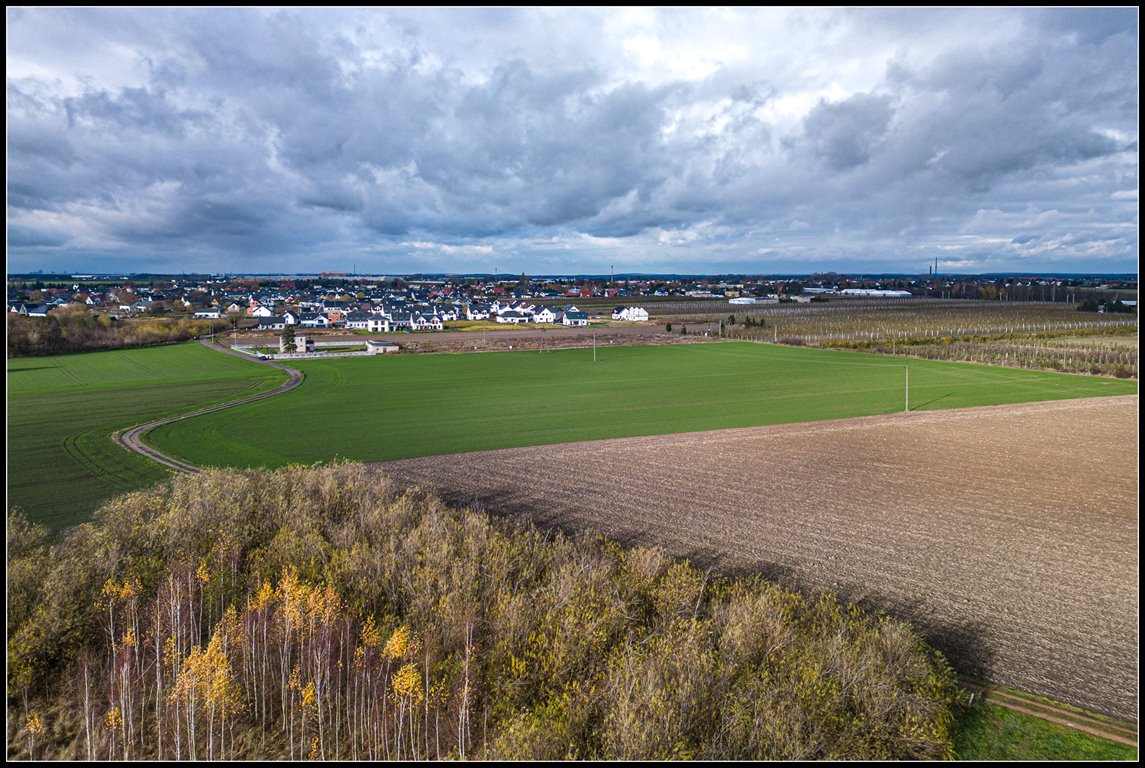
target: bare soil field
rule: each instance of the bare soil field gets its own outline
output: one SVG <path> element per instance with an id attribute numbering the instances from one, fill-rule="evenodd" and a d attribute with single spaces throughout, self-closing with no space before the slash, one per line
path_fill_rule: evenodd
<path id="1" fill-rule="evenodd" d="M 401 483 L 437 492 L 454 503 L 476 503 L 495 513 L 520 516 L 569 531 L 598 531 L 631 544 L 654 545 L 720 571 L 758 571 L 806 592 L 822 588 L 913 622 L 963 672 L 1134 721 L 1138 710 L 1138 397 L 1130 396 L 1002 406 L 525 448 L 387 462 L 377 466 Z"/>

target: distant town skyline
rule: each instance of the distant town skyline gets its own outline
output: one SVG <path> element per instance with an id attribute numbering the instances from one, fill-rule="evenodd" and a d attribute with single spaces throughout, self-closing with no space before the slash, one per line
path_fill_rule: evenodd
<path id="1" fill-rule="evenodd" d="M 1127 274 L 1138 271 L 1138 8 L 741 9 L 675 8 L 130 9 L 7 8 L 8 272 L 262 273 L 473 274 L 925 274 L 935 262 L 944 273 Z"/>

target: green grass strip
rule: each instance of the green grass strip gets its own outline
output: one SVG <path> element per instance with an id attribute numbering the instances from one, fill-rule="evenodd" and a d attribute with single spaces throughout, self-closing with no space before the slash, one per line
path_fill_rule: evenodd
<path id="1" fill-rule="evenodd" d="M 1138 748 L 1122 744 L 985 701 L 979 696 L 960 720 L 960 728 L 955 740 L 955 755 L 959 760 L 1138 760 Z"/>
<path id="2" fill-rule="evenodd" d="M 149 436 L 153 445 L 186 461 L 201 465 L 279 467 L 295 462 L 312 463 L 338 458 L 369 461 L 611 438 L 814 421 L 902 412 L 906 404 L 906 360 L 853 352 L 794 348 L 740 342 L 668 346 L 608 347 L 597 350 L 596 363 L 591 349 L 465 354 L 447 354 L 293 361 L 307 375 L 303 386 L 281 396 L 155 429 Z M 967 364 L 911 360 L 909 371 L 911 411 L 1137 393 L 1137 382 Z"/>

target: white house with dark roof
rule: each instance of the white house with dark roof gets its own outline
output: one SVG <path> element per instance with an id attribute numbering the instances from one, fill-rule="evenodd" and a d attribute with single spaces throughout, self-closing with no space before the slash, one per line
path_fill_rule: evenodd
<path id="1" fill-rule="evenodd" d="M 552 324 L 557 322 L 558 312 L 551 307 L 547 306 L 542 306 L 533 313 L 533 322 L 540 323 Z"/>
<path id="2" fill-rule="evenodd" d="M 465 315 L 467 320 L 481 320 L 490 318 L 491 308 L 488 304 L 474 303 L 470 303 L 466 305 Z"/>
<path id="3" fill-rule="evenodd" d="M 428 315 L 421 313 L 414 313 L 411 317 L 411 328 L 414 330 L 444 330 L 444 325 L 440 317 L 433 315 Z"/>
<path id="4" fill-rule="evenodd" d="M 504 324 L 522 324 L 530 322 L 532 316 L 513 310 L 508 310 L 497 314 L 496 322 Z"/>
<path id="5" fill-rule="evenodd" d="M 332 326 L 332 321 L 326 316 L 322 314 L 304 314 L 300 316 L 298 325 L 302 327 L 319 328 L 326 328 Z"/>
<path id="6" fill-rule="evenodd" d="M 371 315 L 364 312 L 351 312 L 346 315 L 345 326 L 348 329 L 368 330 L 368 325 Z"/>
<path id="7" fill-rule="evenodd" d="M 574 308 L 571 310 L 566 310 L 562 322 L 563 325 L 568 326 L 582 327 L 588 325 L 588 314 Z"/>

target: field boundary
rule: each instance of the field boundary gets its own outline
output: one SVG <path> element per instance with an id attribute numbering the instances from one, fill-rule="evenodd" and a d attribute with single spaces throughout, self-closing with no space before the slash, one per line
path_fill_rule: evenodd
<path id="1" fill-rule="evenodd" d="M 1104 721 L 1089 715 L 1046 702 L 1034 700 L 1026 696 L 1008 692 L 986 681 L 976 680 L 959 675 L 959 684 L 970 691 L 974 696 L 980 694 L 984 701 L 1018 712 L 1115 742 L 1138 748 L 1138 734 L 1130 726 Z"/>
<path id="2" fill-rule="evenodd" d="M 213 343 L 213 338 L 200 340 L 201 344 L 210 349 L 245 360 L 284 371 L 289 377 L 287 382 L 273 390 L 202 408 L 176 416 L 156 420 L 124 430 L 113 435 L 113 440 L 127 450 L 137 453 L 172 470 L 189 474 L 201 472 L 201 467 L 172 457 L 145 443 L 143 439 L 146 433 L 157 427 L 282 394 L 299 386 L 305 378 L 301 372 L 270 360 L 263 360 L 222 347 Z"/>

